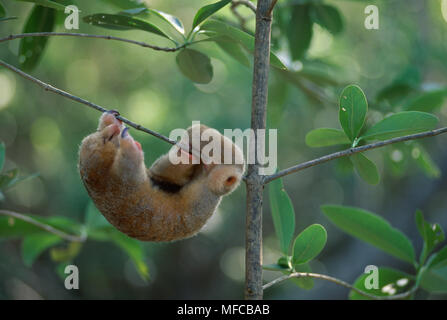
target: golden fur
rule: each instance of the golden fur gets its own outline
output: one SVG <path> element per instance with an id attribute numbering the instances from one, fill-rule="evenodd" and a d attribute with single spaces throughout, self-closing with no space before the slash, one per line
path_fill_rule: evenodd
<path id="1" fill-rule="evenodd" d="M 191 237 L 200 230 L 218 206 L 222 196 L 231 193 L 239 184 L 244 171 L 244 164 L 217 164 L 213 161 L 209 164 L 181 164 L 175 165 L 170 162 L 167 154 L 162 156 L 147 170 L 144 164 L 144 155 L 139 144 L 128 133 L 120 121 L 116 119 L 113 113 L 104 113 L 99 120 L 98 131 L 83 139 L 79 154 L 79 168 L 81 177 L 90 196 L 99 210 L 112 225 L 129 236 L 146 241 L 170 241 Z M 243 159 L 242 153 L 238 147 L 214 129 L 209 129 L 213 137 L 222 140 L 222 149 L 231 147 L 236 158 Z M 209 128 L 202 125 L 200 133 Z M 176 145 L 172 151 L 180 152 Z M 187 132 L 191 133 L 192 127 Z"/>

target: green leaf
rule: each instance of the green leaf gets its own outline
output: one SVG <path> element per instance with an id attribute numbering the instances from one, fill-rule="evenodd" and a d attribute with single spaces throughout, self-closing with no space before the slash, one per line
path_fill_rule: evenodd
<path id="1" fill-rule="evenodd" d="M 181 34 L 184 34 L 185 32 L 183 24 L 179 18 L 177 17 L 158 10 L 151 9 L 147 9 L 150 11 L 148 12 L 154 12 L 152 13 L 157 14 L 173 27 L 176 30 Z"/>
<path id="2" fill-rule="evenodd" d="M 195 16 L 193 21 L 192 28 L 193 29 L 209 17 L 222 8 L 232 1 L 230 0 L 221 0 L 221 1 L 208 5 L 204 6 L 198 10 Z"/>
<path id="3" fill-rule="evenodd" d="M 303 289 L 308 290 L 312 289 L 314 286 L 314 281 L 312 278 L 308 277 L 305 277 L 301 278 L 292 278 L 289 280 L 299 287 Z M 312 272 L 312 270 L 308 263 L 306 263 L 295 266 L 295 271 L 298 272 L 304 272 L 308 273 Z M 286 274 L 288 273 L 284 272 L 282 273 Z"/>
<path id="4" fill-rule="evenodd" d="M 442 228 L 439 224 L 431 224 L 426 221 L 425 220 L 421 211 L 417 210 L 415 215 L 415 219 L 418 230 L 424 242 L 423 250 L 422 251 L 420 261 L 422 265 L 425 261 L 427 256 L 432 252 L 436 245 L 444 241 L 445 237 Z"/>
<path id="5" fill-rule="evenodd" d="M 53 9 L 65 11 L 65 6 L 56 2 L 47 0 L 16 0 L 14 1 L 27 2 L 33 3 L 40 6 Z"/>
<path id="6" fill-rule="evenodd" d="M 430 256 L 429 260 L 427 261 L 426 266 L 428 268 L 442 268 L 447 266 L 447 246 L 444 246 L 444 247 L 434 254 Z"/>
<path id="7" fill-rule="evenodd" d="M 53 216 L 45 217 L 33 215 L 27 215 L 27 216 L 41 223 L 46 224 L 52 227 L 67 233 L 75 235 L 81 235 L 84 230 L 84 226 L 72 219 L 66 217 L 60 216 Z M 42 231 L 45 232 L 47 231 Z"/>
<path id="8" fill-rule="evenodd" d="M 141 17 L 145 20 L 155 25 L 159 22 L 165 23 L 182 35 L 184 34 L 184 27 L 180 19 L 174 16 L 155 9 L 151 9 L 144 7 L 139 8 L 134 8 L 125 10 L 119 13 L 121 15 L 137 16 Z"/>
<path id="9" fill-rule="evenodd" d="M 226 36 L 222 36 L 224 37 L 219 37 L 214 40 L 219 47 L 229 55 L 236 60 L 246 67 L 250 67 L 250 62 L 246 54 L 239 43 Z"/>
<path id="10" fill-rule="evenodd" d="M 241 30 L 223 22 L 215 20 L 208 20 L 201 25 L 200 30 L 211 31 L 220 36 L 226 36 L 232 39 L 240 44 L 249 52 L 253 55 L 254 49 L 254 37 L 251 35 Z M 285 65 L 281 61 L 275 54 L 271 52 L 270 57 L 270 61 L 271 65 L 282 70 L 286 70 Z"/>
<path id="11" fill-rule="evenodd" d="M 368 105 L 366 97 L 361 88 L 355 85 L 350 85 L 344 89 L 340 97 L 339 120 L 342 127 L 346 134 L 352 142 L 357 138 L 364 124 L 366 116 L 368 109 Z"/>
<path id="12" fill-rule="evenodd" d="M 65 270 L 67 266 L 73 264 L 72 260 L 67 262 L 63 262 L 57 263 L 55 267 L 55 271 L 59 278 L 63 281 L 65 281 L 67 274 L 65 274 Z"/>
<path id="13" fill-rule="evenodd" d="M 18 219 L 7 217 L 0 216 L 0 238 L 20 238 L 30 234 L 38 233 L 42 233 L 43 230 L 33 225 Z"/>
<path id="14" fill-rule="evenodd" d="M 377 185 L 380 181 L 380 176 L 377 167 L 374 162 L 361 153 L 358 153 L 351 156 L 350 158 L 357 172 L 362 179 L 366 182 L 372 185 Z"/>
<path id="15" fill-rule="evenodd" d="M 440 169 L 437 165 L 432 159 L 430 155 L 421 145 L 417 144 L 412 148 L 411 155 L 416 162 L 416 163 L 423 172 L 425 173 L 427 177 L 434 179 L 439 178 L 441 175 L 441 171 Z"/>
<path id="16" fill-rule="evenodd" d="M 445 246 L 436 253 L 432 255 L 427 263 L 427 267 L 430 268 L 441 268 L 447 266 L 447 246 Z"/>
<path id="17" fill-rule="evenodd" d="M 344 131 L 336 129 L 328 128 L 320 128 L 311 131 L 307 134 L 305 139 L 306 143 L 309 147 L 323 147 L 342 144 L 350 144 L 350 140 L 346 135 Z"/>
<path id="18" fill-rule="evenodd" d="M 415 92 L 420 85 L 421 80 L 421 76 L 419 70 L 413 66 L 407 68 L 395 78 L 391 84 L 385 87 L 378 93 L 377 98 L 377 102 L 386 101 L 392 105 L 396 105 L 400 103 L 409 95 L 413 92 Z"/>
<path id="19" fill-rule="evenodd" d="M 141 278 L 145 281 L 149 279 L 149 271 L 147 266 L 145 262 L 146 257 L 144 249 L 141 243 L 137 240 L 133 239 L 118 231 L 114 230 L 111 236 L 112 241 L 126 253 L 130 258 L 134 264 L 135 267 Z"/>
<path id="20" fill-rule="evenodd" d="M 63 241 L 59 236 L 49 233 L 38 233 L 36 234 L 29 235 L 24 238 L 22 245 L 22 257 L 25 265 L 30 267 L 39 255 L 52 246 Z"/>
<path id="21" fill-rule="evenodd" d="M 292 266 L 291 261 L 292 257 L 290 256 L 283 256 L 279 258 L 277 262 L 278 265 L 283 267 L 284 268 L 288 268 L 286 269 L 292 270 Z"/>
<path id="22" fill-rule="evenodd" d="M 313 33 L 313 23 L 310 16 L 311 5 L 295 5 L 292 7 L 291 18 L 290 23 L 286 30 L 286 33 L 290 51 L 293 60 L 298 60 L 302 58 L 309 47 L 312 39 Z"/>
<path id="23" fill-rule="evenodd" d="M 19 172 L 20 171 L 16 168 L 3 173 L 5 174 L 0 174 L 0 190 L 4 190 L 12 186 L 16 180 Z"/>
<path id="24" fill-rule="evenodd" d="M 33 234 L 40 233 L 47 233 L 43 229 L 36 226 L 30 223 L 17 218 L 0 216 L 0 238 L 17 238 L 22 237 Z M 50 217 L 44 217 L 33 215 L 25 215 L 25 216 L 43 224 L 48 225 L 52 227 L 71 234 L 81 234 L 82 230 L 82 226 L 77 222 L 67 218 L 63 217 L 54 216 Z"/>
<path id="25" fill-rule="evenodd" d="M 391 255 L 414 265 L 415 261 L 415 254 L 414 249 L 409 239 L 401 232 L 393 227 L 385 220 L 379 216 L 365 210 L 352 207 L 330 205 L 326 205 L 321 207 L 324 214 L 339 228 L 349 234 L 378 248 Z"/>
<path id="26" fill-rule="evenodd" d="M 301 264 L 306 263 L 311 260 L 315 258 L 323 249 L 326 243 L 327 237 L 327 233 L 324 227 L 318 224 L 313 224 L 304 230 L 296 237 L 293 248 L 293 255 L 292 260 L 294 267 Z"/>
<path id="27" fill-rule="evenodd" d="M 80 242 L 70 242 L 66 247 L 62 247 L 62 248 L 57 247 L 51 248 L 50 253 L 51 259 L 55 262 L 60 262 L 58 263 L 72 261 L 80 252 L 82 247 L 82 243 Z"/>
<path id="28" fill-rule="evenodd" d="M 196 50 L 190 49 L 184 49 L 179 52 L 176 58 L 177 64 L 181 72 L 189 79 L 194 82 L 204 84 L 208 83 L 212 80 L 213 76 L 213 70 L 210 59 L 208 56 Z"/>
<path id="29" fill-rule="evenodd" d="M 96 208 L 92 202 L 90 202 L 86 210 L 85 223 L 89 238 L 95 240 L 105 242 L 112 242 L 124 251 L 131 259 L 137 271 L 143 280 L 147 280 L 149 276 L 148 266 L 144 263 L 146 258 L 143 246 L 138 240 L 130 238 L 113 227 Z"/>
<path id="30" fill-rule="evenodd" d="M 432 268 L 427 270 L 422 274 L 420 283 L 422 288 L 430 292 L 437 293 L 447 293 L 447 266 L 441 268 Z"/>
<path id="31" fill-rule="evenodd" d="M 354 169 L 353 163 L 352 162 L 349 157 L 343 157 L 336 160 L 336 169 L 337 173 L 344 177 L 351 175 Z"/>
<path id="32" fill-rule="evenodd" d="M 311 6 L 311 17 L 313 21 L 331 33 L 335 35 L 339 33 L 343 30 L 343 22 L 342 17 L 339 12 L 337 8 L 329 5 L 320 5 L 316 4 L 316 5 Z"/>
<path id="33" fill-rule="evenodd" d="M 292 241 L 295 228 L 295 214 L 292 203 L 284 188 L 282 179 L 276 179 L 269 184 L 269 196 L 271 212 L 276 234 L 279 240 L 281 250 L 284 254 L 288 255 L 291 242 Z"/>
<path id="34" fill-rule="evenodd" d="M 266 264 L 268 265 L 264 265 L 261 267 L 265 270 L 272 271 L 281 271 L 289 270 L 289 268 L 282 266 L 278 264 Z"/>
<path id="35" fill-rule="evenodd" d="M 422 288 L 430 292 L 439 293 L 447 293 L 447 246 L 444 246 L 441 250 L 431 256 L 428 261 L 425 267 L 423 267 L 421 271 L 420 284 Z"/>
<path id="36" fill-rule="evenodd" d="M 0 142 L 0 173 L 2 170 L 4 165 L 5 159 L 5 144 L 2 142 Z"/>
<path id="37" fill-rule="evenodd" d="M 12 187 L 18 183 L 38 176 L 38 173 L 26 176 L 18 176 L 19 172 L 20 171 L 16 168 L 3 173 L 5 174 L 0 174 L 0 190 L 5 190 Z"/>
<path id="38" fill-rule="evenodd" d="M 436 127 L 438 120 L 436 116 L 428 113 L 415 111 L 406 111 L 393 114 L 385 118 L 377 123 L 365 132 L 360 139 L 371 140 L 385 140 L 397 137 L 418 133 L 430 130 Z"/>
<path id="39" fill-rule="evenodd" d="M 365 285 L 365 280 L 371 274 L 363 274 L 358 277 L 355 282 L 353 286 L 369 294 L 382 297 L 395 295 L 406 291 L 410 289 L 412 285 L 413 281 L 413 277 L 401 271 L 390 268 L 380 267 L 378 270 L 378 289 L 370 288 L 372 289 L 367 289 Z M 349 296 L 349 300 L 370 300 L 370 298 L 364 296 L 352 290 L 351 289 Z"/>
<path id="40" fill-rule="evenodd" d="M 2 18 L 6 16 L 6 12 L 2 4 L 0 2 L 0 18 Z"/>
<path id="41" fill-rule="evenodd" d="M 107 5 L 110 4 L 114 5 L 119 8 L 122 9 L 127 9 L 138 8 L 142 6 L 142 1 L 140 0 L 103 0 L 101 1 L 107 4 Z"/>
<path id="42" fill-rule="evenodd" d="M 378 102 L 387 101 L 392 105 L 394 105 L 398 103 L 403 100 L 406 96 L 410 94 L 414 89 L 413 87 L 407 84 L 403 83 L 396 83 L 384 88 L 378 93 L 377 98 L 376 98 Z"/>
<path id="43" fill-rule="evenodd" d="M 84 17 L 83 21 L 90 24 L 108 29 L 119 30 L 141 30 L 153 33 L 171 40 L 171 38 L 156 26 L 150 23 L 140 19 L 131 17 L 127 15 L 113 14 L 98 13 L 98 14 L 89 15 Z"/>
<path id="44" fill-rule="evenodd" d="M 339 85 L 343 80 L 340 79 L 340 74 L 341 70 L 333 65 L 328 64 L 320 61 L 304 61 L 302 67 L 299 71 L 295 72 L 298 77 L 304 78 L 309 80 L 321 86 L 335 86 Z"/>
<path id="45" fill-rule="evenodd" d="M 409 101 L 405 107 L 406 110 L 419 111 L 428 112 L 432 112 L 438 109 L 443 105 L 445 100 L 447 96 L 447 92 L 446 88 L 441 90 L 436 90 L 424 93 Z"/>
<path id="46" fill-rule="evenodd" d="M 267 120 L 267 127 L 271 127 L 275 128 L 279 127 L 284 115 L 284 111 L 287 105 L 287 102 L 290 95 L 291 88 L 281 80 L 275 78 L 276 80 L 270 82 L 269 87 L 268 97 Z"/>
<path id="47" fill-rule="evenodd" d="M 36 67 L 43 54 L 45 48 L 49 37 L 27 37 L 20 40 L 19 51 L 19 62 L 22 69 L 29 71 Z M 32 10 L 26 22 L 22 33 L 43 32 L 52 32 L 55 24 L 55 11 L 49 8 L 39 6 L 35 6 Z"/>

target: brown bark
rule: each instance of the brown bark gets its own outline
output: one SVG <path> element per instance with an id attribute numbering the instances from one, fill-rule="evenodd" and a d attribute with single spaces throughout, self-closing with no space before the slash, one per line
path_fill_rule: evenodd
<path id="1" fill-rule="evenodd" d="M 246 238 L 246 267 L 245 298 L 250 300 L 255 299 L 262 299 L 263 295 L 262 282 L 262 219 L 263 197 L 263 177 L 259 175 L 259 164 L 257 158 L 254 164 L 248 165 L 248 169 L 246 182 L 247 186 Z M 256 132 L 257 129 L 265 129 L 266 125 L 266 110 L 267 106 L 270 47 L 271 21 L 271 16 L 267 14 L 271 7 L 271 0 L 259 0 L 257 6 L 253 79 L 252 92 L 252 104 L 251 127 L 255 132 L 255 139 L 257 139 Z"/>

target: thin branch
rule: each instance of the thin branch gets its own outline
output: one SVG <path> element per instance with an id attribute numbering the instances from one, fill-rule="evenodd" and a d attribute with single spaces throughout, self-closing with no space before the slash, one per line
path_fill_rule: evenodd
<path id="1" fill-rule="evenodd" d="M 242 30 L 247 31 L 246 24 L 248 19 L 239 13 L 238 8 L 240 5 L 244 5 L 251 9 L 255 15 L 256 13 L 256 7 L 251 2 L 246 0 L 241 0 L 243 1 L 232 1 L 231 8 L 230 8 L 233 14 L 238 20 Z"/>
<path id="2" fill-rule="evenodd" d="M 0 65 L 18 74 L 24 78 L 33 82 L 42 87 L 45 91 L 49 91 L 85 105 L 89 107 L 97 110 L 101 112 L 106 112 L 110 110 L 71 94 L 67 92 L 52 86 L 40 80 L 1 60 L 0 61 Z M 168 143 L 172 145 L 176 145 L 181 149 L 187 152 L 208 163 L 210 160 L 205 154 L 201 154 L 201 152 L 180 142 L 175 141 L 159 133 L 144 127 L 127 119 L 120 115 L 116 115 L 115 117 L 125 123 L 137 130 L 147 133 Z"/>
<path id="3" fill-rule="evenodd" d="M 245 282 L 245 298 L 252 300 L 257 299 L 262 299 L 263 295 L 262 284 L 262 221 L 263 199 L 263 177 L 258 174 L 260 164 L 257 158 L 254 164 L 248 164 L 246 184 L 247 195 L 246 200 L 247 205 L 246 214 L 246 234 L 245 245 L 246 249 L 245 270 L 246 275 Z M 265 129 L 266 125 L 266 117 L 268 94 L 268 83 L 270 59 L 271 19 L 266 19 L 265 14 L 268 9 L 270 4 L 270 0 L 259 0 L 257 4 L 254 58 L 253 71 L 251 121 L 251 128 L 255 133 L 255 151 L 259 149 L 264 150 L 264 140 L 257 136 L 258 129 Z M 259 138 L 259 145 L 257 142 Z"/>
<path id="4" fill-rule="evenodd" d="M 395 300 L 404 299 L 410 296 L 417 290 L 416 285 L 409 290 L 405 292 L 396 295 L 388 296 L 378 296 L 370 294 L 359 289 L 342 280 L 327 275 L 312 273 L 308 273 L 296 272 L 288 275 L 282 276 L 264 285 L 263 286 L 263 290 L 270 288 L 274 285 L 282 282 L 292 278 L 303 278 L 307 277 L 329 281 L 345 287 L 356 292 L 361 295 L 375 300 Z"/>
<path id="5" fill-rule="evenodd" d="M 255 5 L 251 2 L 248 0 L 233 0 L 232 3 L 232 7 L 236 7 L 242 5 L 243 5 L 249 8 L 255 15 L 257 9 Z"/>
<path id="6" fill-rule="evenodd" d="M 89 107 L 97 110 L 101 112 L 106 112 L 108 110 L 98 105 L 71 94 L 67 92 L 52 86 L 28 74 L 13 66 L 8 64 L 0 59 L 0 65 L 18 74 L 24 78 L 33 82 L 42 87 L 45 91 L 49 91 L 57 94 L 67 98 L 85 105 Z M 121 116 L 116 116 L 116 118 L 122 121 L 132 127 L 138 130 L 152 135 L 160 139 L 173 145 L 177 144 L 176 141 L 170 139 L 156 132 L 149 129 L 145 128 L 140 125 L 133 122 Z"/>
<path id="7" fill-rule="evenodd" d="M 7 216 L 24 221 L 33 225 L 43 230 L 58 236 L 65 240 L 73 242 L 83 242 L 88 238 L 84 232 L 79 236 L 71 235 L 45 224 L 38 221 L 28 216 L 15 212 L 7 210 L 0 210 L 0 215 L 4 215 Z"/>
<path id="8" fill-rule="evenodd" d="M 125 42 L 160 51 L 170 52 L 174 52 L 186 47 L 188 43 L 172 48 L 154 46 L 143 42 L 122 38 L 110 36 L 96 35 L 77 33 L 66 33 L 44 32 L 38 33 L 28 33 L 12 35 L 4 38 L 0 38 L 0 43 L 6 41 L 28 37 L 62 36 L 80 37 L 89 38 L 112 40 Z M 70 99 L 88 106 L 99 111 L 104 112 L 108 111 L 107 109 L 52 86 L 12 66 L 1 60 L 0 61 L 0 65 L 5 67 L 27 79 L 37 84 L 46 90 L 63 96 Z M 152 130 L 148 129 L 125 118 L 119 115 L 115 117 L 132 127 L 138 130 L 149 134 L 173 145 L 177 145 L 181 149 L 203 160 L 209 160 L 205 155 L 201 155 L 200 152 L 194 149 L 166 137 Z"/>
<path id="9" fill-rule="evenodd" d="M 273 0 L 267 12 L 267 17 L 270 17 L 272 14 L 274 8 L 277 2 L 277 0 Z"/>
<path id="10" fill-rule="evenodd" d="M 264 185 L 274 180 L 299 171 L 322 164 L 323 163 L 343 157 L 348 156 L 365 151 L 382 147 L 396 143 L 413 140 L 436 136 L 447 132 L 447 127 L 438 129 L 424 132 L 400 137 L 395 138 L 365 145 L 360 147 L 352 148 L 326 155 L 319 158 L 302 163 L 280 171 L 274 174 L 264 177 Z"/>
<path id="11" fill-rule="evenodd" d="M 186 43 L 180 46 L 169 48 L 171 47 L 161 47 L 149 44 L 144 42 L 132 40 L 124 38 L 111 36 L 101 35 L 96 35 L 80 33 L 75 33 L 53 32 L 39 32 L 37 33 L 27 33 L 11 35 L 0 39 L 0 43 L 6 41 L 28 37 L 40 37 L 61 36 L 76 37 L 89 38 L 110 40 L 119 41 L 137 45 L 159 51 L 172 52 L 178 51 L 186 46 Z"/>
<path id="12" fill-rule="evenodd" d="M 94 103 L 83 99 L 57 88 L 50 85 L 44 82 L 1 60 L 0 61 L 0 65 L 16 73 L 26 79 L 31 81 L 35 83 L 46 91 L 49 91 L 57 94 L 69 99 L 83 104 L 89 107 L 102 112 L 110 111 Z M 116 118 L 127 124 L 133 128 L 138 130 L 149 134 L 170 144 L 178 146 L 181 149 L 195 156 L 199 159 L 209 162 L 209 158 L 204 154 L 202 154 L 197 150 L 182 143 L 173 140 L 155 131 L 146 128 L 141 125 L 127 119 L 120 115 L 117 115 Z"/>

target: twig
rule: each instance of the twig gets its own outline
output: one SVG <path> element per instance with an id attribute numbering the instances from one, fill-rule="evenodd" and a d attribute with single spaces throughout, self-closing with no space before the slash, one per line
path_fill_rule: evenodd
<path id="1" fill-rule="evenodd" d="M 42 87 L 45 91 L 49 91 L 85 105 L 89 107 L 97 110 L 101 112 L 105 112 L 109 110 L 98 105 L 71 94 L 67 92 L 52 86 L 40 80 L 1 60 L 0 61 L 0 65 L 18 74 L 24 78 L 33 82 Z M 210 159 L 204 154 L 201 154 L 201 152 L 180 142 L 175 141 L 159 133 L 152 130 L 146 128 L 127 119 L 120 115 L 116 115 L 115 117 L 125 123 L 137 130 L 147 133 L 168 143 L 172 145 L 176 145 L 181 149 L 195 156 L 199 159 L 201 159 L 209 163 Z"/>
<path id="2" fill-rule="evenodd" d="M 251 2 L 248 0 L 233 0 L 232 3 L 232 7 L 236 7 L 240 5 L 243 5 L 249 8 L 255 15 L 257 9 L 255 5 Z"/>
<path id="3" fill-rule="evenodd" d="M 370 294 L 359 289 L 342 280 L 329 276 L 321 274 L 296 272 L 288 275 L 282 276 L 264 285 L 263 286 L 263 290 L 267 289 L 274 285 L 282 282 L 292 278 L 302 278 L 307 277 L 319 279 L 329 281 L 345 287 L 354 291 L 363 296 L 376 300 L 393 300 L 404 299 L 410 296 L 417 290 L 416 285 L 409 290 L 405 292 L 396 295 L 388 296 L 378 296 Z"/>
<path id="4" fill-rule="evenodd" d="M 123 38 L 111 36 L 76 33 L 52 32 L 40 32 L 36 33 L 27 33 L 11 35 L 0 39 L 0 43 L 6 41 L 28 37 L 39 37 L 62 36 L 75 37 L 90 38 L 112 40 L 124 42 L 137 45 L 159 51 L 172 52 L 178 51 L 186 46 L 186 44 L 172 48 L 155 46 L 144 42 Z"/>
<path id="5" fill-rule="evenodd" d="M 238 20 L 242 30 L 247 31 L 246 25 L 247 21 L 247 18 L 240 14 L 237 8 L 241 5 L 245 5 L 246 6 L 252 10 L 255 15 L 256 13 L 256 7 L 250 2 L 246 0 L 241 0 L 239 1 L 232 1 L 231 10 L 233 14 Z"/>
<path id="6" fill-rule="evenodd" d="M 267 12 L 266 16 L 269 17 L 270 17 L 277 2 L 277 0 L 272 0 L 272 2 Z"/>
<path id="7" fill-rule="evenodd" d="M 365 145 L 360 147 L 352 148 L 337 152 L 312 160 L 302 163 L 280 171 L 274 174 L 264 177 L 264 185 L 274 180 L 299 171 L 336 159 L 347 156 L 373 149 L 379 148 L 388 145 L 392 144 L 406 141 L 419 139 L 436 136 L 447 132 L 447 127 L 438 129 L 424 132 L 400 137 L 395 138 Z"/>
<path id="8" fill-rule="evenodd" d="M 28 74 L 1 60 L 0 61 L 0 65 L 18 74 L 24 78 L 33 82 L 42 87 L 45 91 L 49 91 L 65 97 L 72 100 L 83 104 L 89 107 L 97 110 L 101 112 L 106 112 L 108 110 L 98 105 L 73 95 L 67 92 L 60 89 L 54 87 Z M 145 128 L 140 125 L 133 122 L 121 116 L 117 116 L 117 118 L 132 127 L 140 131 L 142 131 L 152 135 L 156 137 L 173 145 L 177 144 L 176 141 L 170 139 L 156 132 L 149 129 Z"/>
<path id="9" fill-rule="evenodd" d="M 87 238 L 86 234 L 82 233 L 80 236 L 76 236 L 68 234 L 64 232 L 54 228 L 52 226 L 44 224 L 28 216 L 15 212 L 7 210 L 0 210 L 0 215 L 4 215 L 7 216 L 24 221 L 50 233 L 54 234 L 60 237 L 65 240 L 73 242 L 84 242 Z"/>

